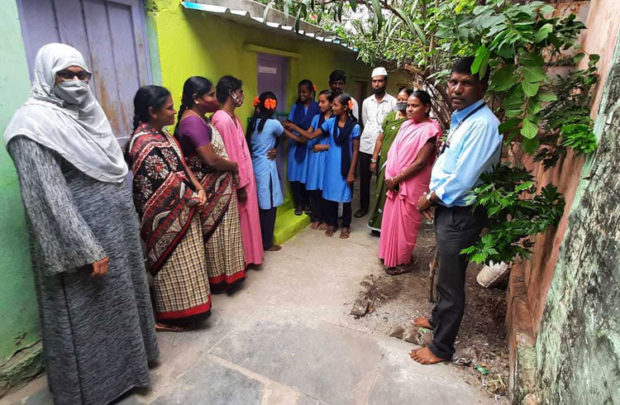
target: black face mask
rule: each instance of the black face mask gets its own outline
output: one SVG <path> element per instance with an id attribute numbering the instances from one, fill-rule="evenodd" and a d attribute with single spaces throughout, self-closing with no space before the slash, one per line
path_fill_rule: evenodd
<path id="1" fill-rule="evenodd" d="M 397 102 L 396 104 L 397 110 L 401 112 L 405 112 L 407 108 L 407 103 L 405 102 Z"/>

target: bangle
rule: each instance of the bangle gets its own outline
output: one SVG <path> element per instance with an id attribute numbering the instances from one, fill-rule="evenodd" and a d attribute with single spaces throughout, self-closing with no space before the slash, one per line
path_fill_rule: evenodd
<path id="1" fill-rule="evenodd" d="M 371 163 L 377 163 L 377 159 L 372 158 L 370 159 Z"/>

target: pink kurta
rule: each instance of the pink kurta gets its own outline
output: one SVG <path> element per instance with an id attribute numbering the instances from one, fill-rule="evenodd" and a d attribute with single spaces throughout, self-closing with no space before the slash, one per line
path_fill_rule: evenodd
<path id="1" fill-rule="evenodd" d="M 385 267 L 392 267 L 410 263 L 415 245 L 422 216 L 417 210 L 416 204 L 420 196 L 428 189 L 432 167 L 432 160 L 424 168 L 408 179 L 400 183 L 398 191 L 392 190 L 387 191 L 381 226 L 379 257 L 383 259 Z M 403 123 L 387 155 L 385 178 L 389 179 L 398 175 L 414 162 L 419 152 L 431 138 L 440 138 L 441 130 L 438 123 L 433 120 L 417 124 L 410 120 Z"/>
<path id="2" fill-rule="evenodd" d="M 239 183 L 236 189 L 245 188 L 247 193 L 247 199 L 245 203 L 238 202 L 242 237 L 245 254 L 246 265 L 251 264 L 262 265 L 263 249 L 259 216 L 257 191 L 251 157 L 241 123 L 238 118 L 234 121 L 226 111 L 219 110 L 211 118 L 213 124 L 221 135 L 230 160 L 237 162 L 239 167 Z"/>

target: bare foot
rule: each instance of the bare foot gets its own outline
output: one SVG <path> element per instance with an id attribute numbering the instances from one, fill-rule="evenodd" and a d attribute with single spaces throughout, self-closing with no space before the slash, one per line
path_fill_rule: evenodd
<path id="1" fill-rule="evenodd" d="M 340 235 L 340 239 L 348 239 L 350 235 L 350 231 L 349 228 L 343 228 L 341 231 Z"/>
<path id="2" fill-rule="evenodd" d="M 328 226 L 327 224 L 323 222 L 323 223 L 320 224 L 318 228 L 320 230 L 326 230 Z"/>
<path id="3" fill-rule="evenodd" d="M 317 220 L 316 222 L 312 222 L 311 227 L 311 229 L 318 229 L 319 227 L 319 223 Z"/>
<path id="4" fill-rule="evenodd" d="M 433 327 L 430 323 L 429 319 L 426 317 L 417 317 L 412 320 L 412 325 L 425 328 L 428 329 L 433 329 Z"/>
<path id="5" fill-rule="evenodd" d="M 325 235 L 329 237 L 332 237 L 334 234 L 336 229 L 334 227 L 330 226 L 329 226 L 325 232 Z"/>
<path id="6" fill-rule="evenodd" d="M 265 250 L 270 251 L 278 251 L 282 249 L 283 248 L 279 245 L 274 244 L 269 248 Z"/>
<path id="7" fill-rule="evenodd" d="M 421 364 L 425 364 L 426 365 L 430 364 L 434 364 L 442 362 L 447 362 L 448 360 L 440 358 L 433 354 L 431 350 L 426 347 L 416 349 L 412 350 L 409 354 L 412 359 Z"/>

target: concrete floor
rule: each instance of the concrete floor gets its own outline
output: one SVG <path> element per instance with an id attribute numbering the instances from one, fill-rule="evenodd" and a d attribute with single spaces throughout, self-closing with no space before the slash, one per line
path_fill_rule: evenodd
<path id="1" fill-rule="evenodd" d="M 250 271 L 243 287 L 232 295 L 214 295 L 212 315 L 203 329 L 182 333 L 160 333 L 161 364 L 152 371 L 152 390 L 131 395 L 121 400 L 120 404 L 284 404 L 288 405 L 329 404 L 484 404 L 496 402 L 483 391 L 464 382 L 453 364 L 422 366 L 409 359 L 408 352 L 415 346 L 374 331 L 348 314 L 360 288 L 359 283 L 367 274 L 380 272 L 380 265 L 377 259 L 378 239 L 369 235 L 363 221 L 355 220 L 350 240 L 324 237 L 324 233 L 307 228 L 283 246 L 281 252 L 267 253 L 262 269 Z M 44 376 L 0 400 L 1 404 L 52 404 Z"/>

